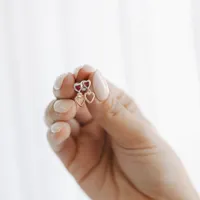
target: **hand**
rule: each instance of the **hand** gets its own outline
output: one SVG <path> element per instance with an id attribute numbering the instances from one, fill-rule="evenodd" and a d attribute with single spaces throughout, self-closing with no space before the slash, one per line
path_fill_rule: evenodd
<path id="1" fill-rule="evenodd" d="M 54 93 L 57 99 L 52 101 L 49 105 L 46 111 L 46 122 L 49 127 L 48 135 L 48 139 L 53 149 L 71 174 L 73 175 L 77 182 L 90 198 L 94 200 L 171 200 L 195 200 L 199 199 L 197 194 L 192 186 L 180 161 L 171 148 L 162 140 L 153 126 L 143 115 L 133 100 L 121 90 L 105 80 L 99 72 L 88 66 L 84 66 L 74 75 L 70 73 L 60 76 L 57 80 L 54 87 Z M 74 83 L 84 80 L 90 79 L 92 83 L 91 89 L 97 95 L 93 103 L 79 107 L 74 100 L 76 93 L 73 87 Z"/>

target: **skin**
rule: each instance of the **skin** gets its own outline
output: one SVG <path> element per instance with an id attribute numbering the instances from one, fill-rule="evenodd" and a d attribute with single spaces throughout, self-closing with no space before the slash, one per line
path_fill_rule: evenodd
<path id="1" fill-rule="evenodd" d="M 109 90 L 109 96 L 105 101 L 101 102 L 96 98 L 92 104 L 88 104 L 81 107 L 77 106 L 74 100 L 76 94 L 73 88 L 74 83 L 86 79 L 93 80 L 94 69 L 88 70 L 88 66 L 84 66 L 79 72 L 76 81 L 74 75 L 69 73 L 64 80 L 60 90 L 54 90 L 54 94 L 57 100 L 61 99 L 70 106 L 65 113 L 59 113 L 54 110 L 55 99 L 48 106 L 45 113 L 46 123 L 49 128 L 48 135 L 48 139 L 52 148 L 61 160 L 65 166 L 88 196 L 94 200 L 176 200 L 198 200 L 199 198 L 197 193 L 193 187 L 181 162 L 169 145 L 159 136 L 155 128 L 143 115 L 134 101 L 120 89 L 108 82 Z M 57 122 L 62 122 L 63 127 L 58 133 L 52 133 L 50 127 Z"/>

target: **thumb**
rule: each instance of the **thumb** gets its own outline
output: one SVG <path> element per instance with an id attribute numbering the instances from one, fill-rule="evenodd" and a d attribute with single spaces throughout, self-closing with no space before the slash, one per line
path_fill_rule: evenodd
<path id="1" fill-rule="evenodd" d="M 133 100 L 120 89 L 108 82 L 106 80 L 101 74 L 98 70 L 90 74 L 90 79 L 92 83 L 92 89 L 96 96 L 95 100 L 90 104 L 88 104 L 88 108 L 91 113 L 93 117 L 107 132 L 118 144 L 125 148 L 137 149 L 138 148 L 147 148 L 151 146 L 156 142 L 158 138 L 155 130 L 151 124 L 142 115 L 139 109 Z"/>

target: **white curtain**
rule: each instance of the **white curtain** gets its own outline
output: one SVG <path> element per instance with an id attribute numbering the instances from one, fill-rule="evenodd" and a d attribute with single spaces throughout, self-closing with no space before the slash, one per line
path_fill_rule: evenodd
<path id="1" fill-rule="evenodd" d="M 43 122 L 43 112 L 49 101 L 53 98 L 52 87 L 55 77 L 64 72 L 71 71 L 81 64 L 88 63 L 101 70 L 104 75 L 131 94 L 136 100 L 146 115 L 154 122 L 161 134 L 172 146 L 183 161 L 196 188 L 200 193 L 200 159 L 199 155 L 200 149 L 200 86 L 198 78 L 198 70 L 200 73 L 200 0 L 170 0 L 166 1 L 148 0 L 52 0 L 0 0 L 0 80 L 1 88 L 0 109 L 1 113 L 0 118 L 0 199 L 9 200 L 67 200 L 83 200 L 88 198 L 81 191 L 72 178 L 51 151 L 46 140 L 46 128 Z"/>

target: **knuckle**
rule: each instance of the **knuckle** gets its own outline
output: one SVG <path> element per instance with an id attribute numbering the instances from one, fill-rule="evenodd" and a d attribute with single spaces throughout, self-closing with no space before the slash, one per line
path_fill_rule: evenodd
<path id="1" fill-rule="evenodd" d="M 119 89 L 119 94 L 118 92 L 117 99 L 119 100 L 123 99 L 127 96 L 125 92 L 123 90 Z"/>
<path id="2" fill-rule="evenodd" d="M 131 100 L 133 99 L 128 99 L 126 103 L 125 102 L 124 107 L 132 113 L 135 113 L 137 111 L 137 107 L 136 104 Z"/>
<path id="3" fill-rule="evenodd" d="M 132 113 L 136 112 L 137 110 L 137 106 L 132 98 L 126 94 L 122 89 L 119 93 L 119 95 L 117 97 L 119 101 L 126 109 Z"/>
<path id="4" fill-rule="evenodd" d="M 109 97 L 107 100 L 107 101 L 104 102 L 104 109 L 106 112 L 107 117 L 111 118 L 116 116 L 120 114 L 122 110 L 123 107 L 122 106 L 118 100 L 118 99 L 113 97 Z"/>

